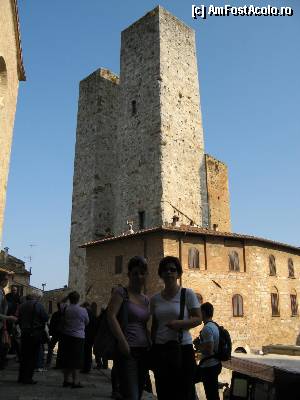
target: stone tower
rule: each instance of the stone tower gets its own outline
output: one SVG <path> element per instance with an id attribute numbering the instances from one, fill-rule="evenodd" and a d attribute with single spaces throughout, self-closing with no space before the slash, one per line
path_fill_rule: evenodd
<path id="1" fill-rule="evenodd" d="M 0 248 L 1 246 L 2 234 L 7 184 L 14 122 L 18 91 L 19 81 L 25 81 L 25 73 L 22 60 L 22 54 L 19 30 L 18 13 L 16 0 L 1 0 L 0 3 Z"/>
<path id="2" fill-rule="evenodd" d="M 108 234 L 120 235 L 129 229 L 126 221 L 132 221 L 134 230 L 158 226 L 171 222 L 175 212 L 178 216 L 180 223 L 209 227 L 209 213 L 206 171 L 194 31 L 164 9 L 159 6 L 122 32 L 120 79 L 107 70 L 100 69 L 81 82 L 79 101 L 73 194 L 69 285 L 85 293 L 90 289 L 85 287 L 85 275 L 84 250 L 77 247 L 84 242 L 96 240 Z"/>

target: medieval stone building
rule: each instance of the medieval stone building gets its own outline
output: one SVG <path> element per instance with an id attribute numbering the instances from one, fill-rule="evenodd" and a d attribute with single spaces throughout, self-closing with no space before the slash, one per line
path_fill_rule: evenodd
<path id="1" fill-rule="evenodd" d="M 19 81 L 25 81 L 25 73 L 22 59 L 22 55 L 18 17 L 17 0 L 1 0 L 0 3 L 0 247 L 1 243 L 5 205 L 7 183 L 9 167 L 12 139 L 14 122 L 18 92 Z"/>
<path id="2" fill-rule="evenodd" d="M 97 70 L 80 83 L 74 175 L 70 253 L 70 267 L 69 286 L 78 288 L 83 294 L 86 289 L 84 251 L 78 248 L 81 243 L 110 235 L 118 235 L 127 230 L 127 221 L 131 221 L 135 230 L 157 226 L 171 221 L 175 211 L 182 223 L 205 227 L 217 226 L 221 230 L 230 231 L 229 201 L 226 165 L 204 154 L 204 148 L 194 31 L 161 7 L 157 8 L 122 32 L 121 45 L 121 67 L 120 78 L 105 69 Z"/>
<path id="3" fill-rule="evenodd" d="M 158 7 L 122 32 L 120 78 L 105 69 L 97 70 L 80 83 L 73 194 L 69 286 L 80 291 L 84 297 L 103 305 L 107 303 L 112 286 L 126 283 L 126 264 L 133 255 L 145 255 L 149 264 L 149 280 L 145 290 L 150 295 L 162 287 L 157 272 L 159 260 L 166 255 L 178 256 L 183 266 L 182 286 L 194 288 L 201 301 L 210 301 L 215 305 L 216 319 L 230 330 L 235 348 L 258 348 L 263 345 L 277 342 L 295 344 L 299 328 L 297 296 L 300 290 L 300 249 L 292 246 L 246 235 L 231 233 L 227 165 L 204 153 L 204 149 L 194 32 L 162 7 Z"/>

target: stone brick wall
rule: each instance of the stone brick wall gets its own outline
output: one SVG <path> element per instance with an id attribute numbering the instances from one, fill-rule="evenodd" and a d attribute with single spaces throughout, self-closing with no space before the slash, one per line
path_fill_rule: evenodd
<path id="1" fill-rule="evenodd" d="M 227 165 L 207 154 L 205 156 L 207 184 L 209 215 L 209 226 L 211 229 L 215 229 L 226 232 L 231 232 L 230 203 Z"/>
<path id="2" fill-rule="evenodd" d="M 114 229 L 114 234 L 119 234 L 127 230 L 126 221 L 129 220 L 133 221 L 135 230 L 139 227 L 138 212 L 145 211 L 145 226 L 162 225 L 161 204 L 162 189 L 161 174 L 161 153 L 160 146 L 161 142 L 160 89 L 159 79 L 160 67 L 160 52 L 159 17 L 157 12 L 151 12 L 122 32 L 121 41 L 121 65 L 120 82 L 121 88 L 120 111 L 118 134 L 118 166 L 117 189 Z"/>
<path id="3" fill-rule="evenodd" d="M 78 108 L 76 143 L 74 170 L 71 227 L 70 250 L 69 285 L 79 291 L 83 297 L 86 289 L 85 280 L 86 271 L 83 250 L 77 247 L 83 243 L 104 236 L 106 232 L 111 231 L 113 224 L 114 202 L 113 184 L 116 165 L 113 155 L 115 154 L 118 105 L 119 78 L 107 70 L 100 69 L 89 76 L 80 83 L 80 90 Z"/>
<path id="4" fill-rule="evenodd" d="M 202 119 L 200 108 L 200 100 L 194 31 L 163 8 L 159 7 L 160 65 L 159 83 L 160 87 L 161 141 L 162 172 L 163 204 L 162 216 L 164 222 L 170 222 L 174 213 L 168 202 L 175 206 L 200 226 L 207 226 L 207 200 L 204 155 L 204 145 Z M 179 215 L 181 223 L 189 223 L 190 221 Z"/>
<path id="5" fill-rule="evenodd" d="M 0 5 L 0 245 L 1 243 L 2 233 L 6 194 L 7 182 L 9 167 L 11 147 L 15 114 L 19 81 L 18 77 L 17 52 L 15 32 L 12 5 L 11 0 L 1 0 Z"/>
<path id="6" fill-rule="evenodd" d="M 300 251 L 266 243 L 261 241 L 223 238 L 219 236 L 197 235 L 191 235 L 184 233 L 159 232 L 111 240 L 86 249 L 88 269 L 88 284 L 92 286 L 88 297 L 90 301 L 95 301 L 100 305 L 107 304 L 112 286 L 127 283 L 126 265 L 130 257 L 137 255 L 147 255 L 149 266 L 149 275 L 146 292 L 150 295 L 161 289 L 162 283 L 157 274 L 158 263 L 164 255 L 174 255 L 181 259 L 184 271 L 182 278 L 182 286 L 191 287 L 194 291 L 202 296 L 204 302 L 209 301 L 215 306 L 215 320 L 226 327 L 230 331 L 233 341 L 233 348 L 242 347 L 249 349 L 259 349 L 263 345 L 279 343 L 284 344 L 295 344 L 299 331 L 299 316 L 291 316 L 290 294 L 296 293 L 300 296 Z M 200 257 L 200 269 L 191 269 L 188 265 L 188 252 L 191 247 L 198 249 Z M 271 290 L 274 285 L 278 289 L 280 316 L 272 317 L 271 302 Z M 243 296 L 243 316 L 233 317 L 232 297 L 236 294 Z M 229 271 L 229 260 L 228 253 L 235 250 L 239 255 L 240 271 Z M 277 271 L 277 276 L 270 276 L 269 265 L 269 254 L 275 255 Z M 115 256 L 123 256 L 123 274 L 115 274 Z M 288 278 L 288 258 L 293 258 L 295 273 L 295 278 Z M 198 334 L 200 327 L 193 330 L 194 335 Z"/>

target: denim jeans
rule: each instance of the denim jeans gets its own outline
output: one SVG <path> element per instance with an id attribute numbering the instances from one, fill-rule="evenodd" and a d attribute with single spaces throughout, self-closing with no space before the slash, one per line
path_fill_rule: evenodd
<path id="1" fill-rule="evenodd" d="M 114 361 L 114 366 L 115 366 L 120 384 L 120 390 L 121 394 L 125 400 L 140 400 L 142 395 L 145 383 L 146 375 L 148 373 L 147 364 L 147 348 L 137 347 L 135 348 L 131 348 L 129 357 L 125 357 L 119 354 L 117 358 Z"/>

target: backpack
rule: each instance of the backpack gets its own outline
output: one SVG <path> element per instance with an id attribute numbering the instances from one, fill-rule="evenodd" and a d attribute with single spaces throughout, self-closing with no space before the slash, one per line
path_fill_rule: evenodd
<path id="1" fill-rule="evenodd" d="M 223 326 L 219 326 L 216 322 L 212 321 L 209 321 L 214 323 L 218 328 L 219 332 L 219 342 L 217 354 L 216 353 L 215 358 L 219 359 L 221 361 L 227 361 L 231 359 L 232 343 L 231 338 L 229 333 Z"/>
<path id="2" fill-rule="evenodd" d="M 113 359 L 117 351 L 117 341 L 112 333 L 108 322 L 107 313 L 107 308 L 101 312 L 98 321 L 98 327 L 94 342 L 94 355 L 98 358 L 102 357 L 108 359 Z M 124 291 L 124 296 L 122 305 L 120 309 L 117 317 L 123 332 L 126 328 L 128 323 L 128 307 L 127 303 L 129 299 L 127 289 L 123 287 Z"/>
<path id="3" fill-rule="evenodd" d="M 214 354 L 210 356 L 205 357 L 201 359 L 200 364 L 209 359 L 213 358 L 217 359 L 221 361 L 227 361 L 231 359 L 232 343 L 231 338 L 229 333 L 223 326 L 219 326 L 216 322 L 212 321 L 208 321 L 213 323 L 218 327 L 219 335 L 219 341 L 217 353 Z M 201 339 L 197 338 L 194 341 L 195 346 L 197 347 L 197 342 L 201 343 Z M 200 334 L 200 338 L 201 338 L 201 332 Z"/>

